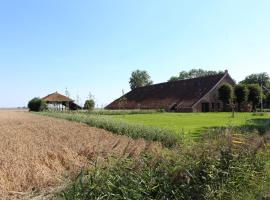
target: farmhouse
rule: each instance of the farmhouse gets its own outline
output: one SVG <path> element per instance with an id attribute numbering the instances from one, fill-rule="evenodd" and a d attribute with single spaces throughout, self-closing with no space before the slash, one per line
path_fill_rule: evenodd
<path id="1" fill-rule="evenodd" d="M 217 112 L 223 110 L 222 104 L 218 98 L 218 91 L 219 87 L 225 83 L 236 85 L 226 69 L 225 73 L 215 75 L 211 75 L 197 78 L 168 82 L 142 87 L 137 88 L 131 91 L 113 102 L 106 107 L 106 109 L 165 109 L 166 111 L 183 112 Z"/>
<path id="2" fill-rule="evenodd" d="M 47 104 L 49 109 L 58 110 L 65 110 L 69 109 L 74 110 L 81 109 L 81 107 L 75 103 L 74 104 L 74 100 L 73 100 L 68 97 L 58 93 L 59 92 L 55 92 L 55 93 L 50 94 L 43 98 L 42 98 Z"/>

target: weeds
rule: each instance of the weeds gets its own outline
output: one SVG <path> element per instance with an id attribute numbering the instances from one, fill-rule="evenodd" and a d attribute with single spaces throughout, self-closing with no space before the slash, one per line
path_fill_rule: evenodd
<path id="1" fill-rule="evenodd" d="M 100 110 L 95 110 L 90 112 L 89 114 L 104 115 L 123 115 L 140 114 L 148 114 L 161 113 L 165 111 L 161 109 L 159 110 L 106 110 L 102 109 Z"/>
<path id="2" fill-rule="evenodd" d="M 142 138 L 146 140 L 153 141 L 157 141 L 162 143 L 166 147 L 171 147 L 178 143 L 182 141 L 184 136 L 184 133 L 177 134 L 173 131 L 159 128 L 146 126 L 139 124 L 135 124 L 126 122 L 119 120 L 115 120 L 111 118 L 104 116 L 95 115 L 73 114 L 57 112 L 43 112 L 42 115 L 50 116 L 68 120 L 72 121 L 81 122 L 89 125 L 94 127 L 101 128 L 116 134 L 129 136 L 134 139 Z"/>
<path id="3" fill-rule="evenodd" d="M 268 144 L 256 145 L 262 141 L 260 137 L 256 135 L 244 138 L 247 144 L 235 144 L 233 139 L 235 136 L 226 134 L 214 139 L 210 138 L 199 144 L 195 144 L 177 147 L 172 150 L 166 150 L 160 155 L 145 155 L 136 160 L 128 158 L 124 159 L 109 159 L 107 167 L 96 167 L 92 170 L 82 172 L 75 182 L 60 193 L 60 197 L 67 200 L 99 199 L 145 199 L 149 200 L 160 199 L 243 199 L 255 199 L 263 196 L 267 189 L 270 178 L 269 173 L 269 163 L 270 157 Z"/>

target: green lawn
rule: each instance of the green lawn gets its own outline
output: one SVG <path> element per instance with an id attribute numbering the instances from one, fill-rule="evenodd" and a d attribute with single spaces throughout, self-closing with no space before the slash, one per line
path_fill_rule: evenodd
<path id="1" fill-rule="evenodd" d="M 108 116 L 115 119 L 119 119 L 130 122 L 135 123 L 140 123 L 148 126 L 152 126 L 157 127 L 174 130 L 174 131 L 178 132 L 182 130 L 187 133 L 195 134 L 200 132 L 208 128 L 215 127 L 219 127 L 231 125 L 232 126 L 241 126 L 246 124 L 247 122 L 252 123 L 252 120 L 257 119 L 263 119 L 267 118 L 270 119 L 270 113 L 266 113 L 262 116 L 256 116 L 251 113 L 236 113 L 234 118 L 230 117 L 233 115 L 230 113 L 157 113 L 153 114 L 144 114 L 124 115 L 120 115 Z"/>

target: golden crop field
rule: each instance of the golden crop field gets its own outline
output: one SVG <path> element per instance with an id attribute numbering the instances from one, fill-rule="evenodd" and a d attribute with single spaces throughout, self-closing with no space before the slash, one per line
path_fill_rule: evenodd
<path id="1" fill-rule="evenodd" d="M 120 156 L 131 155 L 135 156 L 144 151 L 150 151 L 157 147 L 157 144 L 141 140 L 133 140 L 127 137 L 123 136 L 114 135 L 104 130 L 90 127 L 84 124 L 32 114 L 26 111 L 12 110 L 0 110 L 0 198 L 18 199 L 29 199 L 32 194 L 36 193 L 44 195 L 43 191 L 53 190 L 67 182 L 68 179 L 77 174 L 82 168 L 91 167 L 91 160 L 95 160 L 98 157 L 105 158 L 111 155 Z"/>

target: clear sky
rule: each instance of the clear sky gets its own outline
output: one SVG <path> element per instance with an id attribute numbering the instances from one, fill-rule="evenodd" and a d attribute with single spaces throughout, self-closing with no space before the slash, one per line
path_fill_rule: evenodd
<path id="1" fill-rule="evenodd" d="M 129 89 L 128 81 L 132 71 L 138 69 L 144 69 L 148 71 L 155 83 L 167 81 L 172 75 L 177 75 L 180 71 L 195 68 L 202 68 L 212 70 L 221 70 L 228 69 L 232 77 L 238 81 L 251 73 L 266 72 L 270 73 L 270 0 L 190 0 L 186 1 L 176 0 L 55 0 L 0 0 L 0 107 L 13 107 L 26 105 L 29 99 L 35 96 L 41 97 L 56 91 L 64 93 L 66 86 L 73 98 L 79 95 L 82 101 L 88 96 L 89 91 L 94 95 L 99 105 L 108 103 L 119 96 L 123 88 L 126 93 Z"/>

